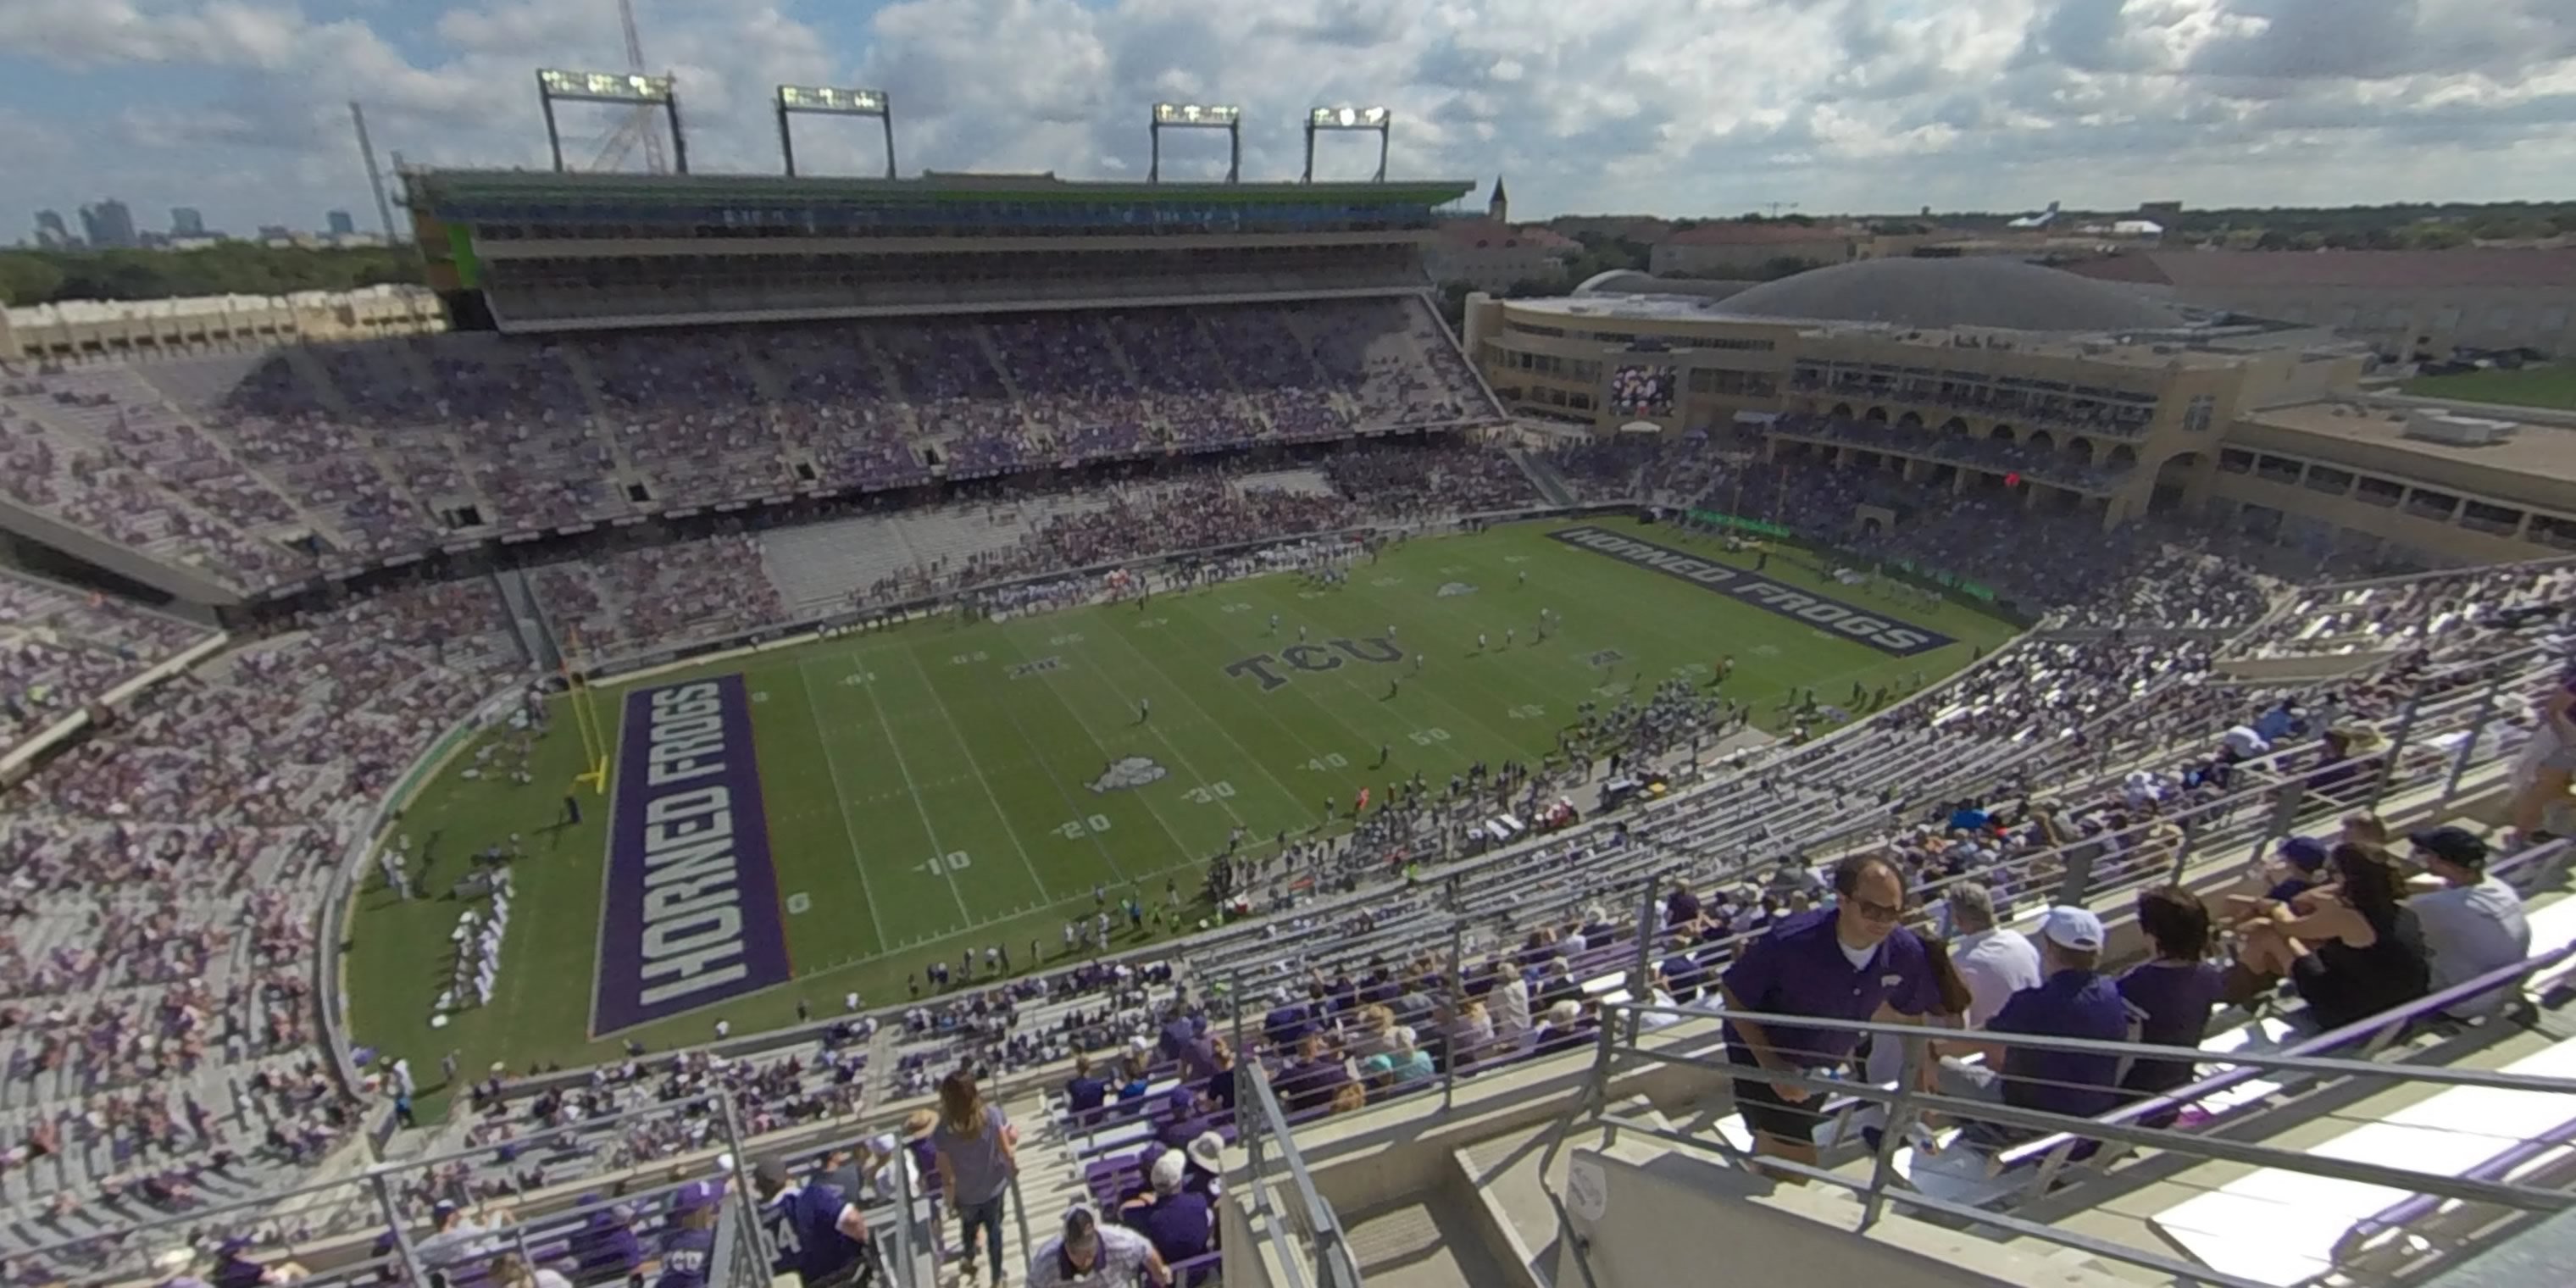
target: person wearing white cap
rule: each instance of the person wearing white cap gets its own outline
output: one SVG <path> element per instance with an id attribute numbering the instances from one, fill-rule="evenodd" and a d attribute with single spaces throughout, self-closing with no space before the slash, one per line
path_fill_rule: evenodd
<path id="1" fill-rule="evenodd" d="M 2036 986 L 2015 992 L 1985 1026 L 1988 1033 L 2135 1043 L 2141 1016 L 2097 968 L 2108 937 L 2098 916 L 2080 907 L 2060 906 L 2049 909 L 2040 922 L 2043 980 Z M 1981 1068 L 1950 1059 L 1943 1061 L 1942 1089 L 1945 1094 L 1996 1101 L 2009 1106 L 2076 1117 L 2092 1117 L 2115 1107 L 2123 1096 L 2118 1088 L 2123 1058 L 2116 1054 L 2047 1050 L 1989 1042 L 1968 1044 L 1984 1056 Z M 2035 1132 L 1972 1122 L 1969 1135 L 1979 1143 L 1993 1144 Z"/>

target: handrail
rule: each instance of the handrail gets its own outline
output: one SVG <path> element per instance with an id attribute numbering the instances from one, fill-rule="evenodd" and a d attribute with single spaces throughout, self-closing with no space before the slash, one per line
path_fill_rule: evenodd
<path id="1" fill-rule="evenodd" d="M 1874 1224 L 1888 1203 L 2087 1252 L 2196 1281 L 2256 1288 L 2256 1282 L 2168 1255 L 1899 1185 L 1894 1154 L 1922 1113 L 2047 1134 L 2039 1142 L 1996 1156 L 1997 1161 L 2079 1139 L 2161 1149 L 2175 1155 L 2278 1170 L 2528 1213 L 2552 1213 L 2576 1208 L 2576 1189 L 2531 1182 L 2508 1167 L 2482 1167 L 2455 1176 L 2136 1121 L 2202 1094 L 2215 1079 L 2089 1119 L 1919 1088 L 1924 1083 L 1925 1031 L 1918 1025 L 1832 1019 L 1711 1006 L 1685 1008 L 1622 1001 L 1605 1006 L 1595 1064 L 1583 1104 L 1565 1114 L 1550 1135 L 1550 1162 L 1572 1128 L 1587 1119 L 1611 1135 L 1629 1130 L 1686 1148 L 1715 1151 L 1740 1164 L 1748 1162 L 1736 1146 L 1611 1110 L 1607 1093 L 1611 1080 L 1629 1058 L 1800 1087 L 1847 1104 L 1875 1106 L 1888 1114 L 1870 1175 L 1858 1178 L 1767 1153 L 1754 1166 L 1764 1171 L 1845 1188 L 1863 1200 L 1862 1230 Z M 2312 1054 L 2316 1047 L 2407 1021 L 2394 1011 L 2337 1031 L 2290 1052 L 2269 1054 L 1980 1031 L 1977 1041 L 1999 1047 L 2235 1065 L 2243 1078 L 2262 1073 L 2530 1092 L 2568 1097 L 2558 1133 L 2576 1132 L 2576 1079 L 2412 1064 L 2393 1064 Z M 1635 1021 L 1649 1014 L 1768 1023 L 1902 1041 L 1904 1070 L 1892 1085 L 1833 1078 L 1807 1067 L 1764 1068 L 1736 1062 L 1730 1049 L 1715 1057 L 1699 1053 L 1707 1047 L 1655 1049 L 1620 1037 L 1622 1015 Z M 2479 977 L 2402 1009 L 2419 1014 L 2576 955 L 2573 947 Z M 2381 1211 L 2375 1221 L 2420 1208 L 2420 1198 Z"/>

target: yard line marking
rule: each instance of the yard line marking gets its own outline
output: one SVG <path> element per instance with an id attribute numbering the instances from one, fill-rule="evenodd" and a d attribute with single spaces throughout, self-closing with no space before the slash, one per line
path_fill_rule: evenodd
<path id="1" fill-rule="evenodd" d="M 1050 673 L 1039 677 L 1043 686 L 1092 741 L 1095 751 L 1105 758 L 1110 756 L 1109 746 L 1079 709 L 1076 703 L 1066 700 Z M 1137 792 L 1134 798 L 1164 832 L 1187 866 L 1195 866 L 1194 849 L 1181 839 L 1168 821 L 1143 792 Z M 1126 872 L 1107 845 L 1095 836 L 1091 840 L 1102 856 L 1107 860 L 1121 884 L 1141 890 L 1143 886 Z M 1004 625 L 999 634 L 1024 661 L 1027 655 Z M 1075 800 L 1058 782 L 1059 789 L 1069 800 Z M 1076 901 L 1069 899 L 1059 902 L 1058 906 Z"/>
<path id="2" fill-rule="evenodd" d="M 933 847 L 932 861 L 936 863 L 950 888 L 961 919 L 971 920 L 955 877 L 945 858 L 947 851 L 939 840 L 918 786 L 914 781 L 891 726 L 886 719 L 881 701 L 876 696 L 876 685 L 859 686 L 867 694 L 880 726 L 886 733 L 886 746 L 896 760 L 900 774 L 924 825 L 925 833 Z"/>
<path id="3" fill-rule="evenodd" d="M 1253 755 L 1226 726 L 1214 720 L 1212 716 L 1179 681 L 1149 655 L 1125 637 L 1123 632 L 1114 629 L 1108 632 L 1170 686 L 1248 762 L 1277 788 L 1293 810 L 1302 811 L 1302 799 L 1271 771 L 1260 757 Z M 1224 639 L 1214 628 L 1185 610 L 1183 616 L 1215 638 Z M 1265 710 L 1260 712 L 1270 723 L 1286 732 L 1286 727 Z M 1310 752 L 1317 750 L 1291 733 L 1289 738 Z"/>
<path id="4" fill-rule="evenodd" d="M 1016 828 L 1009 820 L 969 743 L 936 689 L 935 683 L 915 652 L 908 651 L 906 655 L 922 678 L 942 719 L 947 725 L 951 737 L 968 759 L 973 779 L 982 789 L 1033 881 L 1041 899 L 1053 898 L 1020 839 Z M 965 782 L 963 778 L 949 780 L 952 784 Z"/>
<path id="5" fill-rule="evenodd" d="M 800 684 L 805 690 L 805 707 L 823 750 L 836 811 L 840 816 L 850 848 L 851 862 L 861 881 L 863 899 L 867 905 L 882 951 L 892 951 L 884 946 L 889 943 L 861 856 L 859 843 L 844 800 L 830 737 L 821 724 L 815 698 L 807 671 L 809 659 L 797 662 Z"/>
<path id="6" fill-rule="evenodd" d="M 1197 710 L 1200 718 L 1211 725 L 1216 724 L 1212 716 L 1172 680 L 1170 676 L 1125 638 L 1119 630 L 1111 628 L 1107 633 L 1118 638 L 1120 643 L 1145 661 L 1149 670 L 1166 685 L 1177 690 L 1182 700 Z M 1145 725 L 1166 748 L 1176 763 L 1183 767 L 1204 790 L 1212 780 L 1200 772 L 1179 750 L 1166 731 L 1155 729 L 1148 720 Z M 1229 799 L 1211 794 L 1210 798 L 1237 826 L 1251 832 L 1249 824 L 1234 808 Z M 1293 809 L 1297 798 L 1272 776 L 1271 781 L 1280 788 Z M 1233 743 L 1231 736 L 1218 724 L 1218 731 Z M 1235 746 L 1239 752 L 1243 749 L 1238 741 Z M 1264 776 L 1269 777 L 1268 771 L 1263 769 Z M 1263 768 L 1255 761 L 1255 768 Z"/>
<path id="7" fill-rule="evenodd" d="M 1085 808 L 1042 756 L 1033 756 L 1032 760 L 1045 776 L 1074 816 L 1079 817 L 1086 813 Z M 1086 830 L 1086 836 L 1096 853 L 1107 862 L 1122 884 L 1142 890 L 1142 886 L 1129 877 L 1098 833 Z M 1178 837 L 1144 798 L 1139 796 L 1136 803 L 1144 805 L 1149 815 L 1173 842 L 1186 864 L 1192 863 L 1190 848 L 1181 843 Z M 1038 744 L 1028 733 L 1024 725 L 1018 718 L 1015 708 L 1009 702 L 1001 704 L 1017 735 L 1035 752 Z M 1012 649 L 1013 653 L 1025 662 L 1028 655 L 1005 629 L 996 633 L 1000 639 Z M 1050 695 L 1083 726 L 1086 737 L 1091 735 L 1089 726 L 1059 695 L 1055 695 L 1050 685 Z M 1107 752 L 1094 736 L 1094 748 L 1106 757 Z M 1060 906 L 1066 900 L 1054 905 L 1041 906 Z"/>

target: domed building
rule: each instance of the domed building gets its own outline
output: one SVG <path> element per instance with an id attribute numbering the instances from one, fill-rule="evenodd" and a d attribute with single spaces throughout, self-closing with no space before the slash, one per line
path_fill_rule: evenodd
<path id="1" fill-rule="evenodd" d="M 1728 295 L 1725 309 L 1736 316 L 1796 321 L 1871 323 L 1921 329 L 1988 328 L 2036 332 L 2112 334 L 2176 330 L 2190 325 L 2181 310 L 2130 288 L 2015 260 L 1973 256 L 1969 258 L 1880 258 L 1816 268 Z"/>
<path id="2" fill-rule="evenodd" d="M 2222 464 L 2220 445 L 2248 412 L 2317 401 L 2355 387 L 2364 365 L 2360 348 L 2323 331 L 2198 312 L 2128 286 L 2005 258 L 1866 258 L 1752 285 L 1669 281 L 1633 273 L 1602 273 L 1565 297 L 1468 300 L 1465 343 L 1505 406 L 1527 417 L 1607 434 L 1628 430 L 1704 436 L 1768 460 L 1792 456 L 1901 474 L 1909 483 L 1957 493 L 1993 488 L 2023 504 L 2098 513 L 2107 525 L 2159 510 L 2205 511 L 2238 487 Z"/>

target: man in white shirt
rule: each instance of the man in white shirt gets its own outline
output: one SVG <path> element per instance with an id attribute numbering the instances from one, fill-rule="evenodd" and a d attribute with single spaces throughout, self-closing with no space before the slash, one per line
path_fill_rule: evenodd
<path id="1" fill-rule="evenodd" d="M 2486 874 L 2487 846 L 2477 835 L 2453 826 L 2411 834 L 2414 857 L 2445 887 L 2410 898 L 2430 960 L 2432 988 L 2438 992 L 2528 957 L 2531 932 L 2518 896 L 2503 880 Z M 2459 1018 L 2491 1015 L 2515 994 L 2507 986 L 2449 1004 L 2446 1013 Z"/>
<path id="2" fill-rule="evenodd" d="M 2016 991 L 2039 986 L 2042 980 L 2039 951 L 2026 936 L 2008 928 L 1998 928 L 1989 890 L 1980 885 L 1960 882 L 1947 890 L 1950 924 L 1954 937 L 1951 947 L 1951 963 L 1972 995 L 1966 1027 L 1980 1030 Z"/>

